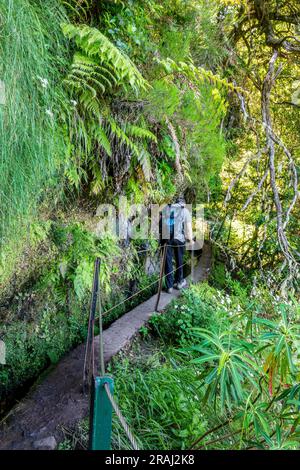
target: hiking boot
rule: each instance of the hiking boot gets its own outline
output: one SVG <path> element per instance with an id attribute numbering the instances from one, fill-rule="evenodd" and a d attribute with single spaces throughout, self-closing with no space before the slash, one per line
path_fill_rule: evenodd
<path id="1" fill-rule="evenodd" d="M 173 286 L 176 290 L 178 286 L 178 284 L 176 281 Z"/>
<path id="2" fill-rule="evenodd" d="M 173 288 L 169 288 L 165 291 L 169 294 L 172 294 L 173 292 Z"/>
<path id="3" fill-rule="evenodd" d="M 179 290 L 183 289 L 183 288 L 187 287 L 187 283 L 185 279 L 184 278 L 181 282 L 177 283 L 177 285 L 176 289 Z"/>

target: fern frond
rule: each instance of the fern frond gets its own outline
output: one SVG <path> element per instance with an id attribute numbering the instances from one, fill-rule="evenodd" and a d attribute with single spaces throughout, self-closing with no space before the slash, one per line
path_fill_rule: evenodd
<path id="1" fill-rule="evenodd" d="M 117 84 L 117 81 L 111 70 L 110 71 L 111 67 L 105 67 L 98 64 L 94 61 L 81 55 L 79 56 L 75 53 L 72 66 L 72 70 L 76 70 L 83 71 L 95 76 L 99 75 L 100 77 L 104 76 L 111 86 L 114 84 Z"/>
<path id="2" fill-rule="evenodd" d="M 72 139 L 76 140 L 77 145 L 79 148 L 79 153 L 86 154 L 88 154 L 91 150 L 91 138 L 87 129 L 85 121 L 77 114 L 75 117 L 76 125 L 72 125 L 71 127 L 72 131 L 70 135 L 71 139 L 72 141 Z"/>
<path id="3" fill-rule="evenodd" d="M 93 59 L 99 64 L 112 70 L 117 80 L 118 84 L 125 88 L 129 85 L 133 91 L 137 93 L 139 90 L 146 89 L 147 85 L 146 81 L 127 55 L 123 54 L 109 39 L 98 30 L 85 25 L 77 26 L 70 24 L 63 24 L 62 29 L 66 37 L 70 39 L 74 39 L 79 49 L 84 52 L 85 55 Z"/>
<path id="4" fill-rule="evenodd" d="M 103 128 L 98 124 L 97 125 L 94 121 L 90 126 L 91 131 L 95 140 L 96 140 L 99 145 L 101 145 L 109 156 L 112 156 L 112 151 L 111 147 L 110 142 Z"/>
<path id="5" fill-rule="evenodd" d="M 149 181 L 151 177 L 152 172 L 151 167 L 151 158 L 149 152 L 147 152 L 147 150 L 143 148 L 141 148 L 139 152 L 138 159 L 139 163 L 141 167 L 146 181 Z"/>
<path id="6" fill-rule="evenodd" d="M 104 65 L 100 65 L 94 60 L 82 54 L 76 53 L 73 58 L 72 69 L 73 73 L 75 71 L 78 73 L 85 73 L 88 75 L 86 76 L 103 78 L 111 88 L 112 84 L 117 84 L 117 80 L 113 73 L 114 71 L 113 67 L 109 64 Z"/>
<path id="7" fill-rule="evenodd" d="M 80 167 L 78 165 L 72 164 L 65 171 L 65 175 L 67 179 L 71 186 L 74 186 L 78 191 L 80 184 L 81 180 L 86 180 L 87 178 L 86 172 Z"/>
<path id="8" fill-rule="evenodd" d="M 205 81 L 221 87 L 233 91 L 238 89 L 234 85 L 226 80 L 221 78 L 218 74 L 214 74 L 212 71 L 204 69 L 203 67 L 199 67 L 195 66 L 193 62 L 188 63 L 182 62 L 177 63 L 169 58 L 164 60 L 157 60 L 160 65 L 162 65 L 166 72 L 170 74 L 179 73 L 183 74 L 192 81 L 197 83 L 202 83 Z"/>
<path id="9" fill-rule="evenodd" d="M 157 142 L 157 137 L 150 131 L 148 129 L 128 123 L 126 123 L 124 130 L 128 136 L 135 137 L 133 138 L 143 139 L 155 142 Z"/>
<path id="10" fill-rule="evenodd" d="M 111 85 L 107 78 L 98 74 L 95 72 L 88 72 L 81 69 L 73 68 L 72 66 L 72 71 L 71 76 L 74 77 L 72 78 L 77 77 L 85 81 L 87 80 L 90 82 L 90 86 L 91 86 L 96 90 L 98 87 L 104 94 L 106 90 L 106 89 L 105 85 L 99 80 L 100 78 L 105 81 L 107 86 L 110 87 Z"/>
<path id="11" fill-rule="evenodd" d="M 99 101 L 92 96 L 91 95 L 89 91 L 85 91 L 83 92 L 82 92 L 79 98 L 80 103 L 83 105 L 84 111 L 86 115 L 91 114 L 89 115 L 96 117 L 94 118 L 100 119 L 101 118 L 101 114 L 100 105 Z"/>
<path id="12" fill-rule="evenodd" d="M 89 90 L 93 96 L 93 97 L 97 97 L 97 92 L 94 87 L 93 87 L 87 83 L 87 81 L 78 76 L 71 73 L 70 73 L 66 79 L 65 78 L 64 83 L 74 89 L 81 91 L 85 89 Z M 104 90 L 106 89 L 103 86 Z"/>
<path id="13" fill-rule="evenodd" d="M 62 4 L 74 14 L 74 17 L 79 18 L 82 16 L 86 19 L 88 18 L 87 13 L 87 12 L 91 7 L 91 1 L 85 0 L 77 1 L 79 0 L 71 0 L 67 1 L 63 0 Z"/>
<path id="14" fill-rule="evenodd" d="M 122 142 L 132 151 L 135 156 L 139 157 L 139 149 L 135 143 L 130 139 L 124 131 L 110 115 L 108 118 L 107 116 L 107 121 L 110 127 L 112 134 L 116 136 L 118 140 Z"/>
<path id="15" fill-rule="evenodd" d="M 91 162 L 90 168 L 92 172 L 93 176 L 93 180 L 91 184 L 91 192 L 96 195 L 100 193 L 104 188 L 105 186 L 102 174 L 98 163 L 95 160 Z"/>
<path id="16" fill-rule="evenodd" d="M 65 288 L 60 286 L 57 286 L 55 289 L 55 293 L 57 304 L 61 307 L 66 305 L 66 301 L 67 295 Z"/>

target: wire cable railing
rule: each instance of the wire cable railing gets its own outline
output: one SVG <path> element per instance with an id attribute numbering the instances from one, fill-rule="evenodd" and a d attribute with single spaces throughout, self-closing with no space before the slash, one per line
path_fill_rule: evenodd
<path id="1" fill-rule="evenodd" d="M 130 443 L 134 451 L 135 450 L 141 450 L 138 445 L 136 439 L 133 434 L 130 428 L 122 414 L 110 391 L 108 384 L 104 384 L 104 387 L 111 404 L 122 426 L 124 431 L 127 436 Z"/>
<path id="2" fill-rule="evenodd" d="M 157 311 L 162 285 L 163 279 L 167 276 L 174 273 L 188 264 L 188 261 L 179 266 L 167 274 L 164 274 L 164 268 L 167 246 L 174 246 L 165 244 L 163 247 L 160 274 L 159 278 L 140 290 L 109 309 L 103 312 L 101 308 L 99 282 L 101 262 L 99 258 L 96 258 L 93 284 L 93 288 L 88 331 L 84 363 L 84 375 L 83 373 L 84 384 L 88 382 L 91 394 L 90 433 L 90 448 L 93 450 L 106 450 L 110 449 L 112 421 L 112 411 L 115 412 L 126 435 L 134 451 L 135 450 L 140 450 L 136 439 L 113 396 L 113 378 L 105 374 L 103 331 L 102 319 L 115 309 L 159 282 L 158 294 L 155 309 Z M 95 377 L 95 366 L 94 327 L 97 304 L 99 313 L 99 360 L 101 377 Z M 150 249 L 141 251 L 150 251 Z"/>
<path id="3" fill-rule="evenodd" d="M 147 290 L 154 285 L 159 283 L 161 278 L 161 277 L 158 277 L 157 279 L 149 284 L 145 287 L 139 290 L 138 291 L 120 302 L 107 310 L 103 311 L 103 316 L 107 316 L 110 312 L 119 307 L 128 301 L 137 296 L 143 292 Z M 181 265 L 177 268 L 173 270 L 169 273 L 168 274 L 164 274 L 161 279 L 164 279 L 169 275 L 173 274 L 178 270 L 190 263 L 186 262 L 185 263 Z"/>

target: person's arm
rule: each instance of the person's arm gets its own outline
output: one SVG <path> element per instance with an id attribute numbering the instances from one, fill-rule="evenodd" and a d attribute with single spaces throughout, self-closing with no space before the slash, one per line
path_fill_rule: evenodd
<path id="1" fill-rule="evenodd" d="M 188 242 L 192 242 L 193 240 L 192 222 L 192 218 L 190 213 L 188 209 L 185 208 L 185 235 L 186 239 Z"/>
<path id="2" fill-rule="evenodd" d="M 159 244 L 162 245 L 162 213 L 160 210 L 159 215 Z"/>

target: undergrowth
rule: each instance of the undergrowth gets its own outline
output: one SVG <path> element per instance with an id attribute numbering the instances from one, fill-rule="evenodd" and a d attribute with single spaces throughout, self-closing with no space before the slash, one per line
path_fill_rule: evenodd
<path id="1" fill-rule="evenodd" d="M 157 272 L 150 275 L 145 271 L 146 256 L 138 256 L 139 246 L 122 251 L 114 238 L 99 239 L 81 223 L 64 224 L 60 222 L 52 222 L 47 225 L 47 229 L 43 226 L 35 226 L 36 241 L 44 239 L 47 233 L 48 241 L 48 249 L 51 253 L 31 286 L 27 285 L 9 300 L 9 306 L 2 313 L 2 319 L 0 327 L 0 336 L 6 346 L 6 365 L 0 365 L 0 401 L 4 403 L 1 412 L 5 410 L 7 397 L 37 377 L 47 366 L 57 363 L 62 356 L 72 348 L 86 339 L 91 289 L 93 282 L 94 259 L 98 256 L 102 261 L 100 273 L 102 307 L 104 314 L 104 326 L 108 325 L 114 320 L 153 294 L 158 285 L 152 283 L 158 276 Z M 143 289 L 144 290 L 129 301 L 123 301 Z M 154 245 L 152 256 L 155 251 Z"/>
<path id="2" fill-rule="evenodd" d="M 130 352 L 115 358 L 108 371 L 115 378 L 115 396 L 126 419 L 143 449 L 159 450 L 200 448 L 207 449 L 270 449 L 274 450 L 299 449 L 300 432 L 299 421 L 300 392 L 299 379 L 299 352 L 297 347 L 300 336 L 297 321 L 300 307 L 293 301 L 278 305 L 269 293 L 262 289 L 257 297 L 250 294 L 250 288 L 227 276 L 228 281 L 222 291 L 206 283 L 193 286 L 184 292 L 181 298 L 172 303 L 163 314 L 152 316 L 148 326 L 142 328 L 140 339 L 135 342 Z M 74 433 L 69 433 L 63 446 L 86 448 L 88 424 L 86 420 Z M 116 415 L 114 416 L 112 443 L 113 448 L 131 449 Z"/>

